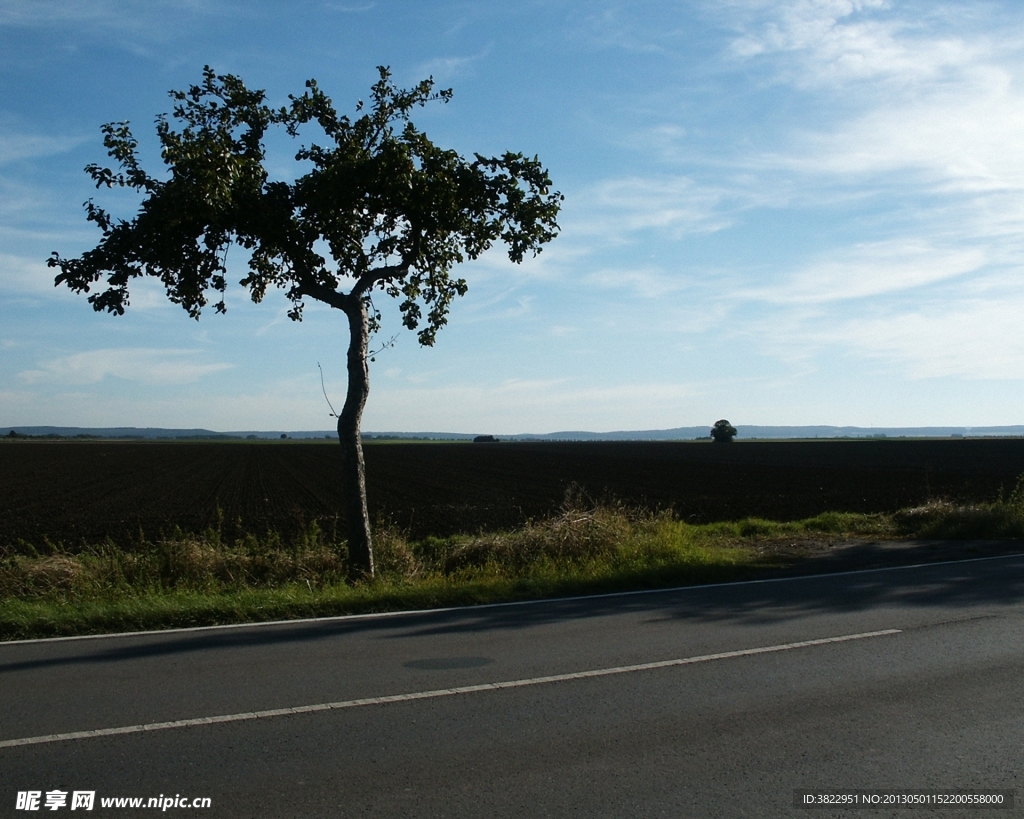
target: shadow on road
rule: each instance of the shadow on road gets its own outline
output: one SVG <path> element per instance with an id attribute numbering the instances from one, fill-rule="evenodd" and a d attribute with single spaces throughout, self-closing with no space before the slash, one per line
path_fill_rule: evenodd
<path id="1" fill-rule="evenodd" d="M 820 613 L 854 612 L 885 606 L 920 608 L 959 607 L 964 609 L 1024 603 L 1024 544 L 1004 542 L 978 543 L 900 543 L 860 543 L 779 570 L 752 582 L 690 587 L 583 598 L 540 601 L 378 617 L 359 617 L 186 633 L 148 634 L 118 639 L 115 644 L 104 640 L 62 643 L 42 643 L 20 647 L 21 660 L 0 664 L 0 673 L 36 668 L 110 662 L 214 650 L 318 641 L 355 633 L 389 639 L 416 636 L 524 629 L 577 619 L 641 613 L 655 619 L 706 622 L 774 623 Z M 52 656 L 58 644 L 61 656 Z"/>
<path id="2" fill-rule="evenodd" d="M 1003 542 L 979 543 L 864 543 L 767 574 L 752 581 L 580 599 L 571 599 L 519 606 L 469 609 L 435 623 L 420 621 L 401 631 L 395 630 L 388 636 L 399 637 L 496 629 L 518 629 L 581 617 L 598 617 L 631 612 L 648 612 L 651 617 L 710 622 L 774 623 L 815 614 L 848 613 L 886 606 L 921 608 L 957 607 L 966 609 L 1024 603 L 1024 544 Z"/>

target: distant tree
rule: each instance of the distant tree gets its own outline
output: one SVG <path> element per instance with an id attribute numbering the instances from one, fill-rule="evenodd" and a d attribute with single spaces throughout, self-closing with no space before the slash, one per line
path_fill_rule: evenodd
<path id="1" fill-rule="evenodd" d="M 420 344 L 432 345 L 454 298 L 466 294 L 466 280 L 450 276 L 454 265 L 477 257 L 499 239 L 506 244 L 510 260 L 518 263 L 557 235 L 556 219 L 562 199 L 538 159 L 515 153 L 469 159 L 436 146 L 410 122 L 410 111 L 431 101 L 448 102 L 452 90 L 435 91 L 431 78 L 406 91 L 393 85 L 389 69 L 380 66 L 369 109 L 354 119 L 339 114 L 314 80 L 307 81 L 305 92 L 280 109 L 267 106 L 264 91 L 250 90 L 234 75 L 218 75 L 207 65 L 201 85 L 170 93 L 175 130 L 165 114 L 157 117 L 156 130 L 169 176 L 158 180 L 140 167 L 136 141 L 126 121 L 104 125 L 104 143 L 118 170 L 89 165 L 86 170 L 98 187 L 129 187 L 144 196 L 137 215 L 129 221 L 116 220 L 90 200 L 85 203 L 86 217 L 103 231 L 99 244 L 76 259 L 53 253 L 48 264 L 61 270 L 55 281 L 84 294 L 105 277 L 104 287 L 87 298 L 95 310 L 122 314 L 129 303 L 129 284 L 135 277 L 154 276 L 164 284 L 168 298 L 197 320 L 212 291 L 217 313 L 225 313 L 226 251 L 235 242 L 248 252 L 248 273 L 239 283 L 260 303 L 269 287 L 283 288 L 291 302 L 290 319 L 301 320 L 305 299 L 313 298 L 343 312 L 348 321 L 347 394 L 337 425 L 342 452 L 350 579 L 373 577 L 374 569 L 359 426 L 368 393 L 368 340 L 382 318 L 370 299 L 377 290 L 398 300 L 404 326 L 417 331 Z M 282 126 L 293 137 L 311 123 L 318 125 L 327 143 L 303 145 L 294 156 L 306 171 L 292 182 L 271 180 L 265 160 L 264 138 L 271 126 Z"/>
<path id="2" fill-rule="evenodd" d="M 710 435 L 715 443 L 731 443 L 737 434 L 737 430 L 732 426 L 728 420 L 723 419 L 716 422 L 710 431 Z"/>

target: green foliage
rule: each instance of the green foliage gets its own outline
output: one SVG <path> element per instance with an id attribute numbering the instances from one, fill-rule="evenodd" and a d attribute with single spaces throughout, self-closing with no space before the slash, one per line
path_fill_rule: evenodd
<path id="1" fill-rule="evenodd" d="M 728 443 L 732 441 L 737 434 L 736 428 L 732 426 L 728 420 L 723 419 L 716 422 L 710 431 L 710 435 L 715 443 Z"/>
<path id="2" fill-rule="evenodd" d="M 61 270 L 55 282 L 85 293 L 95 310 L 122 314 L 129 303 L 129 286 L 133 278 L 149 275 L 161 279 L 169 298 L 197 319 L 213 294 L 215 310 L 224 313 L 228 249 L 234 242 L 249 251 L 248 274 L 239 282 L 258 303 L 270 287 L 283 288 L 292 304 L 289 316 L 300 321 L 306 297 L 344 309 L 351 300 L 367 300 L 376 288 L 399 300 L 405 326 L 418 331 L 421 344 L 431 345 L 454 297 L 466 293 L 466 281 L 450 276 L 454 265 L 477 257 L 499 239 L 506 243 L 511 261 L 518 262 L 557 235 L 556 217 L 562 200 L 538 159 L 511 152 L 469 160 L 433 144 L 410 120 L 412 110 L 433 101 L 447 103 L 451 90 L 436 91 L 430 78 L 408 91 L 395 87 L 388 69 L 381 66 L 368 111 L 359 102 L 355 119 L 339 114 L 314 80 L 307 81 L 305 93 L 277 109 L 266 104 L 264 91 L 250 90 L 234 75 L 217 75 L 207 65 L 201 84 L 169 94 L 174 102 L 171 117 L 159 116 L 156 129 L 168 178 L 153 177 L 139 165 L 137 142 L 126 121 L 103 126 L 104 142 L 117 170 L 93 164 L 85 168 L 98 187 L 129 187 L 145 197 L 135 218 L 119 221 L 89 200 L 85 205 L 87 217 L 103 234 L 97 247 L 71 260 L 53 252 L 48 264 Z M 313 123 L 327 140 L 301 145 L 294 158 L 309 169 L 292 182 L 269 179 L 264 140 L 271 127 L 282 127 L 295 138 Z M 330 249 L 331 264 L 317 250 L 325 245 Z M 90 292 L 104 278 L 102 290 Z"/>

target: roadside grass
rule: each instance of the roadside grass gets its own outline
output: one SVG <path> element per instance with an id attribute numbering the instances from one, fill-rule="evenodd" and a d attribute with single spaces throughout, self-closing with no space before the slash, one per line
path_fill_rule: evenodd
<path id="1" fill-rule="evenodd" d="M 250 535 L 228 541 L 214 528 L 197 537 L 178 533 L 164 540 L 140 542 L 127 549 L 108 542 L 72 551 L 59 544 L 21 544 L 0 550 L 0 640 L 428 608 L 743 579 L 775 564 L 754 545 L 765 538 L 831 534 L 879 535 L 886 524 L 880 517 L 831 513 L 795 523 L 778 523 L 756 519 L 692 526 L 665 514 L 654 514 L 611 504 L 588 506 L 575 499 L 554 516 L 511 531 L 412 541 L 393 526 L 377 526 L 375 543 L 378 577 L 368 584 L 346 584 L 344 544 L 336 543 L 315 524 L 290 543 L 273 534 L 260 538 Z"/>
<path id="2" fill-rule="evenodd" d="M 0 547 L 0 640 L 196 626 L 441 607 L 739 580 L 782 566 L 787 559 L 765 545 L 796 540 L 824 541 L 905 537 L 962 538 L 1024 537 L 1024 491 L 1020 484 L 1008 500 L 968 507 L 938 502 L 888 516 L 832 512 L 792 523 L 754 519 L 699 525 L 688 524 L 667 513 L 652 513 L 612 503 L 596 505 L 571 496 L 558 514 L 511 531 L 412 540 L 393 526 L 379 524 L 374 535 L 378 578 L 355 586 L 345 582 L 345 548 L 315 524 L 288 542 L 277 535 L 226 538 L 215 528 L 199 536 L 180 533 L 158 541 L 142 540 L 128 548 L 108 542 L 73 550 L 51 543 Z"/>
<path id="3" fill-rule="evenodd" d="M 900 511 L 893 516 L 893 522 L 901 534 L 928 539 L 1013 539 L 1024 538 L 1024 475 L 1022 475 L 1008 498 L 1004 498 L 1002 491 L 995 502 L 978 504 L 962 505 L 943 500 L 934 500 L 921 506 Z"/>

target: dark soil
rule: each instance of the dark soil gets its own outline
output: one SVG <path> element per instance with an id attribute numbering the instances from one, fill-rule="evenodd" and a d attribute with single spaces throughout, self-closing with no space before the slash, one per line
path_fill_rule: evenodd
<path id="1" fill-rule="evenodd" d="M 414 537 L 509 527 L 556 511 L 574 485 L 592 500 L 615 500 L 652 509 L 671 509 L 684 520 L 706 522 L 754 516 L 788 521 L 827 511 L 890 512 L 938 498 L 961 502 L 986 502 L 1012 490 L 1024 468 L 1024 439 L 936 440 L 738 442 L 722 445 L 699 442 L 623 442 L 455 444 L 369 444 L 365 447 L 371 515 L 409 529 Z M 330 443 L 58 442 L 18 441 L 0 443 L 0 545 L 62 541 L 68 547 L 109 537 L 123 543 L 180 530 L 198 532 L 222 522 L 225 533 L 279 531 L 287 537 L 315 520 L 331 530 L 341 514 L 339 447 Z"/>

